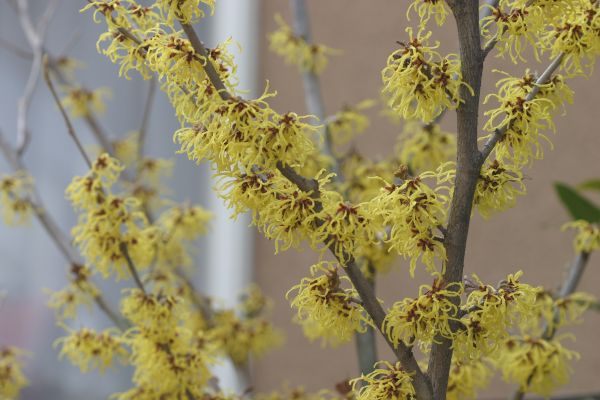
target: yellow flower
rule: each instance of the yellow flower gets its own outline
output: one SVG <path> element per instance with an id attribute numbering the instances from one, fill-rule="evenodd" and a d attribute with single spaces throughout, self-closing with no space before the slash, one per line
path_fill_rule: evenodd
<path id="1" fill-rule="evenodd" d="M 22 388 L 28 385 L 29 383 L 22 370 L 23 368 L 23 363 L 22 359 L 23 351 L 14 347 L 0 347 L 0 398 L 5 399 L 17 399 Z"/>
<path id="2" fill-rule="evenodd" d="M 0 205 L 4 222 L 9 226 L 13 226 L 25 224 L 29 222 L 33 208 L 30 197 L 34 194 L 34 185 L 33 178 L 23 171 L 18 171 L 11 175 L 3 175 L 0 179 Z"/>
<path id="3" fill-rule="evenodd" d="M 297 321 L 304 327 L 304 332 L 311 340 L 321 336 L 323 344 L 328 343 L 335 345 L 351 340 L 355 332 L 364 332 L 370 321 L 361 306 L 356 302 L 358 295 L 353 288 L 347 289 L 342 287 L 343 284 L 351 285 L 348 276 L 339 276 L 337 263 L 321 262 L 310 267 L 310 277 L 302 279 L 300 283 L 289 290 L 285 297 L 296 291 L 295 296 L 291 302 L 291 306 L 297 309 Z"/>
<path id="4" fill-rule="evenodd" d="M 503 211 L 516 205 L 516 196 L 525 194 L 525 186 L 523 182 L 523 176 L 520 170 L 508 164 L 501 164 L 498 160 L 486 162 L 480 172 L 476 188 L 473 202 L 477 209 L 484 219 L 488 219 L 493 213 Z"/>
<path id="5" fill-rule="evenodd" d="M 447 400 L 468 400 L 477 398 L 477 390 L 484 388 L 488 385 L 492 375 L 491 367 L 486 362 L 481 359 L 477 359 L 465 361 L 458 361 L 453 356 L 449 377 L 447 393 Z"/>
<path id="6" fill-rule="evenodd" d="M 497 363 L 501 369 L 505 381 L 518 384 L 522 391 L 535 393 L 544 396 L 550 396 L 558 386 L 563 385 L 568 382 L 571 372 L 570 361 L 579 358 L 578 354 L 563 347 L 558 338 L 551 341 L 524 336 L 525 337 L 514 337 L 507 340 L 502 351 L 498 352 Z"/>
<path id="7" fill-rule="evenodd" d="M 420 20 L 419 27 L 424 28 L 431 17 L 434 16 L 436 22 L 439 26 L 443 25 L 449 12 L 444 0 L 413 0 L 407 10 L 407 16 L 410 21 L 410 13 L 413 9 L 418 15 Z"/>
<path id="8" fill-rule="evenodd" d="M 390 245 L 390 250 L 395 250 L 401 255 L 410 258 L 410 272 L 412 277 L 417 263 L 420 258 L 430 272 L 436 271 L 435 262 L 436 258 L 444 262 L 446 258 L 443 243 L 435 237 L 434 230 L 445 223 L 448 197 L 442 193 L 448 190 L 447 186 L 441 185 L 433 189 L 425 183 L 426 179 L 435 178 L 440 182 L 444 181 L 447 166 L 443 165 L 435 172 L 425 172 L 415 178 L 405 180 L 398 184 L 387 184 L 381 189 L 379 194 L 370 201 L 368 206 L 369 214 L 381 219 L 383 224 L 387 229 L 385 239 Z"/>
<path id="9" fill-rule="evenodd" d="M 69 110 L 74 118 L 81 117 L 87 117 L 94 113 L 102 114 L 106 108 L 104 101 L 111 96 L 111 90 L 107 88 L 100 88 L 93 91 L 90 91 L 82 87 L 67 88 L 67 93 L 65 97 L 62 101 L 62 105 L 68 110 Z"/>
<path id="10" fill-rule="evenodd" d="M 459 89 L 463 85 L 459 58 L 455 55 L 441 56 L 435 49 L 440 46 L 438 42 L 433 46 L 426 45 L 432 32 L 422 35 L 420 31 L 415 37 L 411 28 L 407 28 L 410 38 L 409 42 L 401 44 L 402 48 L 393 52 L 387 60 L 387 65 L 382 72 L 383 87 L 382 92 L 387 101 L 388 106 L 405 119 L 418 119 L 425 123 L 430 123 L 445 109 L 455 109 L 462 101 L 459 95 Z"/>
<path id="11" fill-rule="evenodd" d="M 402 400 L 414 398 L 415 392 L 412 383 L 412 376 L 403 369 L 399 361 L 394 364 L 385 361 L 381 361 L 376 364 L 376 369 L 368 375 L 364 375 L 351 381 L 357 400 Z"/>
<path id="12" fill-rule="evenodd" d="M 296 36 L 289 25 L 288 26 L 280 15 L 276 15 L 275 20 L 278 25 L 278 29 L 269 34 L 270 49 L 284 59 L 286 63 L 297 66 L 302 71 L 307 71 L 318 74 L 324 70 L 328 63 L 328 56 L 336 54 L 338 52 L 324 45 L 316 44 L 308 44 L 304 38 Z"/>
<path id="13" fill-rule="evenodd" d="M 419 294 L 417 298 L 406 298 L 395 303 L 389 311 L 383 323 L 383 329 L 390 340 L 396 345 L 401 342 L 411 345 L 417 340 L 423 343 L 432 343 L 437 333 L 449 339 L 454 336 L 450 323 L 457 319 L 458 307 L 454 304 L 462 293 L 462 286 L 456 283 L 448 285 L 443 282 L 442 278 L 436 278 L 432 286 L 422 284 L 419 289 Z"/>
<path id="14" fill-rule="evenodd" d="M 125 347 L 121 337 L 117 335 L 118 331 L 114 329 L 108 329 L 101 332 L 97 332 L 87 328 L 83 328 L 77 331 L 69 330 L 69 335 L 58 339 L 54 344 L 55 346 L 60 345 L 61 349 L 59 357 L 67 356 L 71 363 L 77 366 L 83 372 L 87 372 L 98 368 L 102 373 L 108 368 L 112 366 L 115 360 L 125 363 L 127 361 L 129 354 Z"/>
<path id="15" fill-rule="evenodd" d="M 596 224 L 583 220 L 576 220 L 563 225 L 562 230 L 572 228 L 577 230 L 573 243 L 574 248 L 577 253 L 581 252 L 590 253 L 600 248 L 600 227 Z"/>
<path id="16" fill-rule="evenodd" d="M 273 325 L 260 316 L 246 316 L 247 318 L 238 318 L 232 310 L 217 312 L 214 317 L 214 328 L 210 330 L 211 336 L 223 353 L 227 355 L 237 364 L 242 365 L 248 363 L 251 357 L 259 357 L 265 354 L 269 350 L 282 344 L 282 335 L 280 331 L 273 327 Z"/>
<path id="17" fill-rule="evenodd" d="M 204 18 L 206 14 L 204 10 L 204 6 L 208 6 L 210 9 L 211 16 L 214 11 L 216 0 L 158 0 L 157 3 L 163 13 L 165 18 L 168 23 L 172 23 L 173 19 L 176 19 L 183 23 L 189 24 L 197 22 L 198 19 Z"/>
<path id="18" fill-rule="evenodd" d="M 91 281 L 91 270 L 83 265 L 73 264 L 70 270 L 70 284 L 62 290 L 54 292 L 50 292 L 50 297 L 48 306 L 56 310 L 56 316 L 59 321 L 66 319 L 71 319 L 75 318 L 77 309 L 80 305 L 90 307 L 94 298 L 99 294 L 99 290 Z"/>
<path id="19" fill-rule="evenodd" d="M 369 119 L 361 112 L 375 105 L 373 100 L 368 99 L 352 106 L 346 106 L 340 111 L 326 121 L 329 132 L 335 145 L 344 145 L 354 138 L 354 136 L 363 132 L 369 125 Z"/>
<path id="20" fill-rule="evenodd" d="M 432 124 L 424 125 L 417 121 L 409 121 L 404 126 L 403 131 L 399 137 L 396 154 L 397 152 L 400 162 L 408 166 L 413 173 L 418 173 L 426 171 L 434 170 L 444 163 L 456 159 L 456 135 L 442 130 L 439 124 Z"/>

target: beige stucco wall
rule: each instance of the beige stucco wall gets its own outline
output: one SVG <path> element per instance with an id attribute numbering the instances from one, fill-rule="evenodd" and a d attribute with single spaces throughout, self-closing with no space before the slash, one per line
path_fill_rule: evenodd
<path id="1" fill-rule="evenodd" d="M 468 245 L 465 272 L 478 274 L 482 279 L 495 283 L 511 272 L 521 269 L 525 271 L 524 280 L 554 288 L 564 275 L 565 267 L 572 258 L 571 234 L 559 231 L 567 217 L 553 193 L 552 183 L 557 180 L 574 183 L 600 175 L 600 131 L 597 115 L 600 110 L 600 72 L 590 79 L 574 78 L 575 104 L 567 106 L 567 115 L 556 120 L 558 135 L 551 135 L 555 148 L 552 152 L 547 145 L 546 158 L 526 170 L 528 195 L 520 199 L 516 207 L 485 222 L 478 216 L 474 217 Z M 313 31 L 316 40 L 343 51 L 343 55 L 333 58 L 322 79 L 326 108 L 331 114 L 345 103 L 353 103 L 366 98 L 378 98 L 381 70 L 389 53 L 396 47 L 395 41 L 404 39 L 406 1 L 400 0 L 313 0 L 309 2 Z M 286 345 L 255 363 L 255 388 L 260 391 L 274 388 L 284 381 L 312 388 L 332 387 L 335 382 L 358 375 L 353 343 L 335 349 L 325 348 L 304 338 L 299 327 L 291 322 L 293 313 L 284 297 L 287 290 L 304 276 L 316 257 L 310 250 L 274 255 L 273 244 L 260 237 L 256 244 L 257 280 L 275 301 L 274 321 L 287 335 Z M 584 323 L 574 330 L 578 341 L 567 344 L 582 353 L 582 359 L 575 363 L 575 373 L 571 383 L 561 391 L 570 392 L 600 391 L 600 383 L 596 378 L 600 369 L 600 352 L 597 348 L 600 314 L 589 313 Z M 301 113 L 305 111 L 301 82 L 297 72 L 268 51 L 265 45 L 263 52 L 263 76 L 279 94 L 272 104 L 280 111 L 295 110 Z M 399 261 L 395 272 L 378 280 L 379 295 L 388 304 L 403 296 L 414 294 L 419 285 L 428 281 L 409 278 L 406 263 Z M 390 125 L 373 111 L 372 127 L 358 139 L 359 146 L 371 155 L 385 154 L 392 148 L 398 129 Z M 273 14 L 280 13 L 289 21 L 288 1 L 264 0 L 263 25 L 266 33 L 274 29 Z M 600 253 L 592 257 L 581 288 L 600 297 Z M 525 66 L 513 66 L 510 62 L 492 58 L 486 67 L 483 93 L 489 93 L 494 83 L 493 68 L 500 68 L 518 74 Z M 435 37 L 444 42 L 444 49 L 456 51 L 455 26 L 452 18 Z M 482 398 L 505 397 L 508 387 L 498 381 Z M 454 129 L 453 115 L 449 115 L 443 122 L 447 129 Z M 380 343 L 381 357 L 391 359 L 389 350 Z"/>

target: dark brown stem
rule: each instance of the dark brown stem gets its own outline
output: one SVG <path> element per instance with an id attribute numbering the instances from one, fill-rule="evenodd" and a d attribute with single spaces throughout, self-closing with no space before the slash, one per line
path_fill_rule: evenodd
<path id="1" fill-rule="evenodd" d="M 474 193 L 480 169 L 477 144 L 479 100 L 483 63 L 482 51 L 480 46 L 479 13 L 479 2 L 475 0 L 457 0 L 450 3 L 457 24 L 461 61 L 462 79 L 473 89 L 474 95 L 465 87 L 461 87 L 461 98 L 464 102 L 457 108 L 457 168 L 454 193 L 450 207 L 448 227 L 444 240 L 447 259 L 443 279 L 449 284 L 453 282 L 461 282 L 463 273 L 464 261 Z M 445 400 L 452 354 L 452 343 L 449 339 L 438 337 L 432 346 L 429 362 L 428 373 L 433 384 L 433 400 Z M 453 299 L 457 306 L 461 299 L 457 297 Z"/>

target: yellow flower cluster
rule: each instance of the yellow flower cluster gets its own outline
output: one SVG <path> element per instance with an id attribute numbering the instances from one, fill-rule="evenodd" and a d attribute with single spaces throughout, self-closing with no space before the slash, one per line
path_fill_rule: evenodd
<path id="1" fill-rule="evenodd" d="M 77 331 L 70 331 L 68 336 L 60 338 L 55 342 L 55 346 L 60 345 L 61 349 L 59 357 L 68 357 L 71 363 L 77 366 L 82 372 L 86 372 L 97 369 L 102 372 L 113 365 L 115 361 L 119 361 L 123 364 L 127 362 L 129 354 L 124 345 L 123 339 L 118 335 L 119 332 L 115 329 L 109 329 L 101 332 L 97 332 L 87 328 L 83 328 Z"/>
<path id="2" fill-rule="evenodd" d="M 332 139 L 333 143 L 338 146 L 346 144 L 352 140 L 356 135 L 365 131 L 369 125 L 369 119 L 362 112 L 374 106 L 374 100 L 367 99 L 351 106 L 344 106 L 342 110 L 338 112 L 326 121 L 327 127 Z"/>
<path id="3" fill-rule="evenodd" d="M 411 172 L 417 173 L 434 170 L 446 162 L 453 161 L 456 157 L 456 135 L 442 130 L 439 124 L 434 123 L 425 125 L 417 121 L 408 121 L 403 128 L 403 132 L 399 135 L 399 139 L 396 152 L 401 163 L 408 166 Z"/>
<path id="4" fill-rule="evenodd" d="M 450 370 L 446 398 L 449 400 L 472 400 L 477 398 L 477 391 L 484 388 L 488 385 L 492 375 L 492 371 L 489 364 L 481 359 L 470 360 L 466 361 L 456 361 L 456 358 L 453 358 Z"/>
<path id="5" fill-rule="evenodd" d="M 130 320 L 134 327 L 126 333 L 124 340 L 131 350 L 130 362 L 135 368 L 133 380 L 136 387 L 115 397 L 121 400 L 130 398 L 135 393 L 151 393 L 156 398 L 167 396 L 175 398 L 184 398 L 190 394 L 197 398 L 201 398 L 206 384 L 210 376 L 208 365 L 214 358 L 214 350 L 204 336 L 203 332 L 195 332 L 186 328 L 184 324 L 188 315 L 182 298 L 158 294 L 147 294 L 138 289 L 131 289 L 122 302 L 122 313 Z"/>
<path id="6" fill-rule="evenodd" d="M 11 175 L 5 175 L 0 178 L 0 206 L 2 210 L 3 219 L 5 224 L 11 226 L 25 224 L 29 222 L 33 206 L 30 199 L 33 193 L 33 179 L 21 170 Z"/>
<path id="7" fill-rule="evenodd" d="M 114 272 L 118 280 L 129 276 L 128 265 L 131 260 L 137 268 L 146 268 L 153 259 L 156 241 L 158 236 L 155 228 L 149 226 L 145 215 L 140 209 L 138 200 L 132 197 L 121 197 L 113 195 L 110 191 L 111 187 L 116 181 L 123 168 L 119 162 L 104 153 L 94 163 L 90 172 L 85 177 L 76 177 L 66 190 L 67 196 L 75 208 L 83 211 L 79 218 L 78 223 L 72 230 L 74 241 L 80 248 L 82 254 L 90 265 L 94 265 L 105 279 Z"/>
<path id="8" fill-rule="evenodd" d="M 575 251 L 579 253 L 580 252 L 589 253 L 594 251 L 600 249 L 600 226 L 596 224 L 583 220 L 578 220 L 565 224 L 562 230 L 570 228 L 575 229 L 577 232 L 573 244 Z"/>
<path id="9" fill-rule="evenodd" d="M 86 117 L 92 113 L 102 113 L 106 110 L 105 101 L 106 98 L 110 97 L 111 93 L 109 89 L 105 88 L 100 88 L 93 91 L 90 91 L 82 87 L 70 87 L 66 89 L 66 96 L 62 99 L 62 104 L 65 109 L 69 110 L 74 118 L 82 117 Z"/>
<path id="10" fill-rule="evenodd" d="M 415 392 L 412 383 L 412 376 L 403 368 L 399 362 L 393 364 L 386 361 L 380 361 L 375 365 L 380 367 L 374 369 L 371 373 L 360 377 L 351 381 L 357 400 L 402 400 L 414 398 Z"/>
<path id="11" fill-rule="evenodd" d="M 482 20 L 482 33 L 488 45 L 494 43 L 500 57 L 507 53 L 514 63 L 524 60 L 522 53 L 530 47 L 534 52 L 535 56 L 539 61 L 539 53 L 549 53 L 550 58 L 556 58 L 559 54 L 564 53 L 563 71 L 569 76 L 580 74 L 592 68 L 596 57 L 600 54 L 600 40 L 597 35 L 600 27 L 600 19 L 596 2 L 592 0 L 566 0 L 559 3 L 547 0 L 532 1 L 518 0 L 501 0 L 497 6 L 485 5 L 491 9 L 490 15 Z"/>
<path id="12" fill-rule="evenodd" d="M 164 14 L 168 22 L 172 22 L 174 18 L 183 23 L 190 24 L 196 22 L 197 20 L 206 16 L 203 6 L 208 6 L 213 14 L 216 0 L 158 0 L 156 3 Z"/>
<path id="13" fill-rule="evenodd" d="M 500 141 L 495 147 L 494 152 L 496 159 L 505 164 L 511 164 L 519 168 L 530 163 L 534 159 L 539 159 L 543 157 L 543 152 L 540 140 L 550 141 L 541 131 L 548 129 L 554 129 L 552 118 L 554 112 L 563 102 L 572 100 L 572 91 L 566 86 L 562 77 L 558 75 L 548 83 L 541 86 L 541 89 L 534 98 L 529 99 L 528 96 L 536 85 L 536 76 L 528 71 L 522 78 L 518 78 L 510 76 L 499 80 L 496 85 L 499 89 L 498 94 L 491 94 L 486 96 L 485 103 L 494 98 L 501 105 L 497 108 L 486 111 L 485 115 L 489 118 L 484 126 L 485 130 L 492 133 L 483 139 L 490 137 L 499 129 L 505 129 L 506 131 Z"/>
<path id="14" fill-rule="evenodd" d="M 445 185 L 439 185 L 432 189 L 424 181 L 435 177 L 439 183 L 448 178 L 443 176 L 445 165 L 436 172 L 425 172 L 414 178 L 405 180 L 400 184 L 386 184 L 374 198 L 368 203 L 369 214 L 381 219 L 382 223 L 388 230 L 385 240 L 390 244 L 390 250 L 395 250 L 401 255 L 410 259 L 410 271 L 412 277 L 419 257 L 430 272 L 437 270 L 435 263 L 436 258 L 445 262 L 445 250 L 442 242 L 434 235 L 434 230 L 445 223 L 448 197 L 442 193 L 449 190 Z"/>
<path id="15" fill-rule="evenodd" d="M 459 321 L 463 327 L 456 336 L 454 343 L 455 350 L 458 360 L 478 358 L 482 355 L 486 356 L 497 350 L 508 337 L 510 329 L 514 327 L 526 329 L 538 323 L 539 317 L 543 310 L 543 304 L 537 301 L 543 289 L 519 282 L 523 272 L 512 273 L 496 287 L 482 283 L 476 275 L 466 281 L 465 288 L 467 299 L 461 307 L 461 311 L 465 314 Z"/>
<path id="16" fill-rule="evenodd" d="M 341 286 L 345 283 L 351 285 L 348 276 L 339 276 L 337 263 L 321 262 L 310 267 L 311 277 L 303 278 L 301 282 L 290 289 L 285 297 L 289 297 L 291 293 L 296 292 L 290 306 L 297 308 L 297 321 L 303 326 L 304 332 L 310 339 L 322 338 L 324 343 L 335 345 L 351 340 L 355 332 L 364 332 L 370 322 L 363 309 L 357 302 L 358 296 L 354 288 L 347 289 Z"/>
<path id="17" fill-rule="evenodd" d="M 72 264 L 70 270 L 70 281 L 67 287 L 59 291 L 52 292 L 48 302 L 48 306 L 56 310 L 56 318 L 60 321 L 67 319 L 74 319 L 76 316 L 77 308 L 82 305 L 89 307 L 92 303 L 93 298 L 99 294 L 99 290 L 90 279 L 92 273 L 90 269 L 85 266 L 77 264 Z"/>
<path id="18" fill-rule="evenodd" d="M 263 355 L 266 351 L 279 346 L 282 342 L 282 334 L 277 330 L 262 316 L 262 310 L 256 310 L 255 315 L 246 315 L 243 317 L 239 317 L 231 310 L 217 312 L 214 317 L 214 327 L 211 331 L 212 338 L 225 355 L 229 356 L 234 363 L 241 365 L 247 364 L 252 357 L 257 357 Z"/>
<path id="19" fill-rule="evenodd" d="M 474 204 L 483 218 L 487 219 L 494 213 L 502 211 L 515 206 L 517 195 L 524 195 L 526 190 L 523 181 L 523 176 L 520 170 L 509 164 L 502 165 L 499 161 L 495 160 L 485 164 L 481 169 L 474 197 Z"/>
<path id="20" fill-rule="evenodd" d="M 410 20 L 410 14 L 413 9 L 418 14 L 420 21 L 419 25 L 422 29 L 433 15 L 438 26 L 443 25 L 449 12 L 448 11 L 445 0 L 413 0 L 407 10 L 407 16 Z"/>
<path id="21" fill-rule="evenodd" d="M 23 372 L 23 360 L 22 362 L 23 351 L 13 347 L 0 347 L 0 399 L 17 399 L 22 388 L 28 385 L 28 381 Z"/>
<path id="22" fill-rule="evenodd" d="M 423 34 L 419 31 L 415 37 L 411 28 L 407 28 L 410 37 L 408 43 L 400 43 L 401 47 L 390 55 L 387 61 L 387 65 L 382 72 L 383 87 L 382 92 L 390 108 L 407 120 L 417 119 L 425 123 L 431 123 L 444 109 L 455 109 L 461 102 L 459 91 L 460 87 L 467 84 L 462 82 L 459 57 L 455 55 L 442 56 L 435 50 L 440 45 L 428 46 L 428 41 L 432 32 Z"/>
<path id="23" fill-rule="evenodd" d="M 502 351 L 498 352 L 498 358 L 497 362 L 502 370 L 503 377 L 506 381 L 518 384 L 522 391 L 535 393 L 545 396 L 549 396 L 557 386 L 563 385 L 568 381 L 571 371 L 568 361 L 579 358 L 578 354 L 563 347 L 558 338 L 551 341 L 524 336 L 519 338 L 510 338 L 504 344 Z"/>
<path id="24" fill-rule="evenodd" d="M 457 303 L 462 291 L 462 286 L 456 283 L 448 284 L 444 283 L 442 278 L 437 278 L 432 285 L 422 285 L 419 289 L 419 295 L 415 298 L 406 298 L 395 303 L 389 311 L 383 323 L 383 329 L 390 340 L 396 345 L 401 342 L 411 345 L 417 341 L 424 345 L 432 343 L 436 334 L 448 338 L 455 336 L 450 322 L 457 319 L 458 311 Z"/>
<path id="25" fill-rule="evenodd" d="M 304 38 L 297 36 L 289 25 L 285 22 L 281 16 L 276 15 L 275 20 L 278 26 L 276 30 L 269 34 L 270 49 L 284 59 L 286 63 L 297 66 L 300 70 L 319 74 L 325 69 L 328 63 L 328 57 L 337 53 L 336 51 L 324 45 L 308 43 Z"/>

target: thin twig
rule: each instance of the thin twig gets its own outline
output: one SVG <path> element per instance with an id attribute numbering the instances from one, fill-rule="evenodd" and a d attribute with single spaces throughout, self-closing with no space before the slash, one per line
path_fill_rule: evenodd
<path id="1" fill-rule="evenodd" d="M 29 201 L 34 214 L 43 227 L 46 232 L 67 261 L 70 265 L 79 264 L 78 255 L 72 246 L 70 240 L 62 231 L 59 226 L 48 212 L 43 203 L 40 196 L 37 192 L 34 186 L 32 197 Z M 7 141 L 0 130 L 0 150 L 3 154 L 10 165 L 16 171 L 28 171 L 21 159 Z M 116 315 L 107 304 L 103 297 L 99 293 L 92 298 L 101 311 L 103 311 L 114 324 L 121 329 L 127 328 L 120 319 Z"/>
<path id="2" fill-rule="evenodd" d="M 149 82 L 148 92 L 145 105 L 141 122 L 138 134 L 137 143 L 138 141 L 137 150 L 137 160 L 139 164 L 143 156 L 148 127 L 155 96 L 156 90 L 156 79 L 154 78 Z"/>
<path id="3" fill-rule="evenodd" d="M 337 179 L 341 179 L 341 172 L 339 164 L 333 152 L 333 146 L 331 132 L 325 118 L 326 114 L 319 76 L 313 70 L 306 70 L 302 72 L 306 106 L 308 113 L 316 116 L 323 125 L 324 135 L 324 149 L 325 154 L 334 160 L 333 171 L 336 175 Z M 290 5 L 292 12 L 294 35 L 310 45 L 312 41 L 310 29 L 310 24 L 306 2 L 305 0 L 290 0 Z"/>
<path id="4" fill-rule="evenodd" d="M 67 127 L 67 131 L 76 145 L 78 150 L 84 159 L 87 165 L 91 169 L 92 167 L 92 163 L 87 155 L 83 146 L 78 138 L 71 122 L 68 115 L 64 109 L 52 82 L 49 73 L 48 58 L 46 55 L 44 58 L 44 78 L 50 90 L 55 102 L 58 107 Z"/>
<path id="5" fill-rule="evenodd" d="M 119 248 L 122 254 L 125 259 L 127 266 L 136 284 L 141 291 L 145 294 L 147 293 L 144 285 L 141 280 L 136 267 L 128 251 L 127 243 L 121 241 Z"/>
<path id="6" fill-rule="evenodd" d="M 58 0 L 53 0 L 49 1 L 45 11 L 38 24 L 37 30 L 34 26 L 29 15 L 28 0 L 18 0 L 16 3 L 18 17 L 23 31 L 31 47 L 33 59 L 23 95 L 20 98 L 18 102 L 17 121 L 17 145 L 16 150 L 19 155 L 24 152 L 30 140 L 30 135 L 27 126 L 27 119 L 32 97 L 36 88 L 42 66 L 43 50 L 43 43 L 50 20 L 58 4 Z"/>

